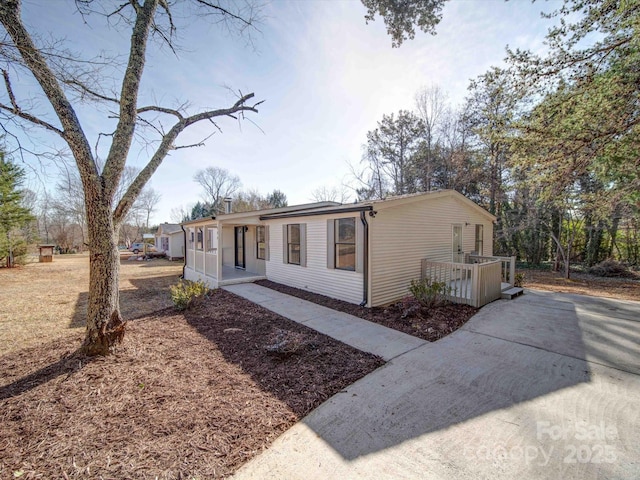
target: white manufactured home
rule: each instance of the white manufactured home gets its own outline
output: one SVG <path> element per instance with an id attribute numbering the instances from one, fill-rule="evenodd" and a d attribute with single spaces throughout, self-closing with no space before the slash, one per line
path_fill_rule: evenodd
<path id="1" fill-rule="evenodd" d="M 242 213 L 233 213 L 182 223 L 186 235 L 184 279 L 203 281 L 213 288 L 224 285 L 265 279 L 368 307 L 385 305 L 406 297 L 411 281 L 426 276 L 449 283 L 452 300 L 479 306 L 500 297 L 502 283 L 501 272 L 509 276 L 510 266 L 505 267 L 505 259 L 493 258 L 492 245 L 494 216 L 452 189 L 349 204 L 326 202 Z"/>
<path id="2" fill-rule="evenodd" d="M 155 234 L 155 245 L 157 251 L 165 253 L 166 257 L 171 260 L 183 259 L 185 256 L 185 252 L 184 233 L 180 224 L 175 224 L 163 223 L 158 228 Z"/>

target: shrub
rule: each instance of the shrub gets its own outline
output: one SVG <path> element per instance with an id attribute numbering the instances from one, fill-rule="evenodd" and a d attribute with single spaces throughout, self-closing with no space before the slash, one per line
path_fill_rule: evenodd
<path id="1" fill-rule="evenodd" d="M 417 281 L 415 280 L 411 280 L 410 292 L 423 308 L 432 308 L 447 302 L 448 289 L 446 282 L 438 282 L 428 278 Z"/>
<path id="2" fill-rule="evenodd" d="M 208 292 L 208 288 L 204 282 L 199 280 L 200 281 L 195 282 L 187 280 L 180 280 L 177 284 L 170 286 L 171 298 L 176 309 L 181 310 L 185 310 L 191 307 L 195 303 L 205 297 Z"/>
<path id="3" fill-rule="evenodd" d="M 634 273 L 630 271 L 626 265 L 612 259 L 607 259 L 588 269 L 588 273 L 594 275 L 604 277 L 612 277 L 633 278 L 635 277 Z"/>
<path id="4" fill-rule="evenodd" d="M 526 278 L 525 273 L 521 272 L 515 274 L 514 285 L 516 287 L 522 287 Z"/>

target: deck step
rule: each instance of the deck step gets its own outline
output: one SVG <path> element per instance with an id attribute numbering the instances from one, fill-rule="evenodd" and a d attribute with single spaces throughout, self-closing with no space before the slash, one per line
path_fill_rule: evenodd
<path id="1" fill-rule="evenodd" d="M 509 299 L 507 300 L 513 299 L 513 298 L 523 294 L 524 293 L 522 288 L 518 287 L 512 287 L 502 291 L 501 296 L 502 299 Z"/>

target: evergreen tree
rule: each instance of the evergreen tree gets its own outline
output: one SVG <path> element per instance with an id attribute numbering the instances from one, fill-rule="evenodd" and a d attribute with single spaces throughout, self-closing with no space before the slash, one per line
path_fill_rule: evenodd
<path id="1" fill-rule="evenodd" d="M 287 196 L 281 191 L 276 188 L 273 192 L 267 195 L 267 201 L 272 208 L 279 208 L 288 206 Z"/>
<path id="2" fill-rule="evenodd" d="M 24 170 L 5 159 L 4 152 L 0 152 L 0 261 L 6 259 L 6 267 L 13 267 L 16 253 L 25 251 L 26 243 L 19 230 L 29 224 L 34 218 L 29 209 L 23 206 L 23 199 L 24 193 L 20 188 L 24 179 Z"/>

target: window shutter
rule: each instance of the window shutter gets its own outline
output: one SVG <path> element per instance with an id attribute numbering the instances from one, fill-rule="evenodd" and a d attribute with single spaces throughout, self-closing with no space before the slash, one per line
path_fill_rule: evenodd
<path id="1" fill-rule="evenodd" d="M 265 232 L 265 261 L 269 261 L 270 259 L 270 242 L 269 231 L 269 227 L 267 224 L 264 228 Z"/>
<path id="2" fill-rule="evenodd" d="M 365 243 L 364 226 L 361 219 L 358 217 L 356 217 L 356 272 L 362 273 L 364 270 L 364 261 Z"/>
<path id="3" fill-rule="evenodd" d="M 306 224 L 301 223 L 300 226 L 300 267 L 307 267 L 307 250 L 306 245 L 307 241 L 306 230 Z"/>
<path id="4" fill-rule="evenodd" d="M 288 245 L 287 228 L 287 224 L 283 224 L 282 227 L 282 238 L 283 252 L 283 256 L 282 260 L 284 264 L 288 263 Z"/>
<path id="5" fill-rule="evenodd" d="M 327 221 L 327 269 L 335 269 L 335 222 L 332 218 Z"/>

